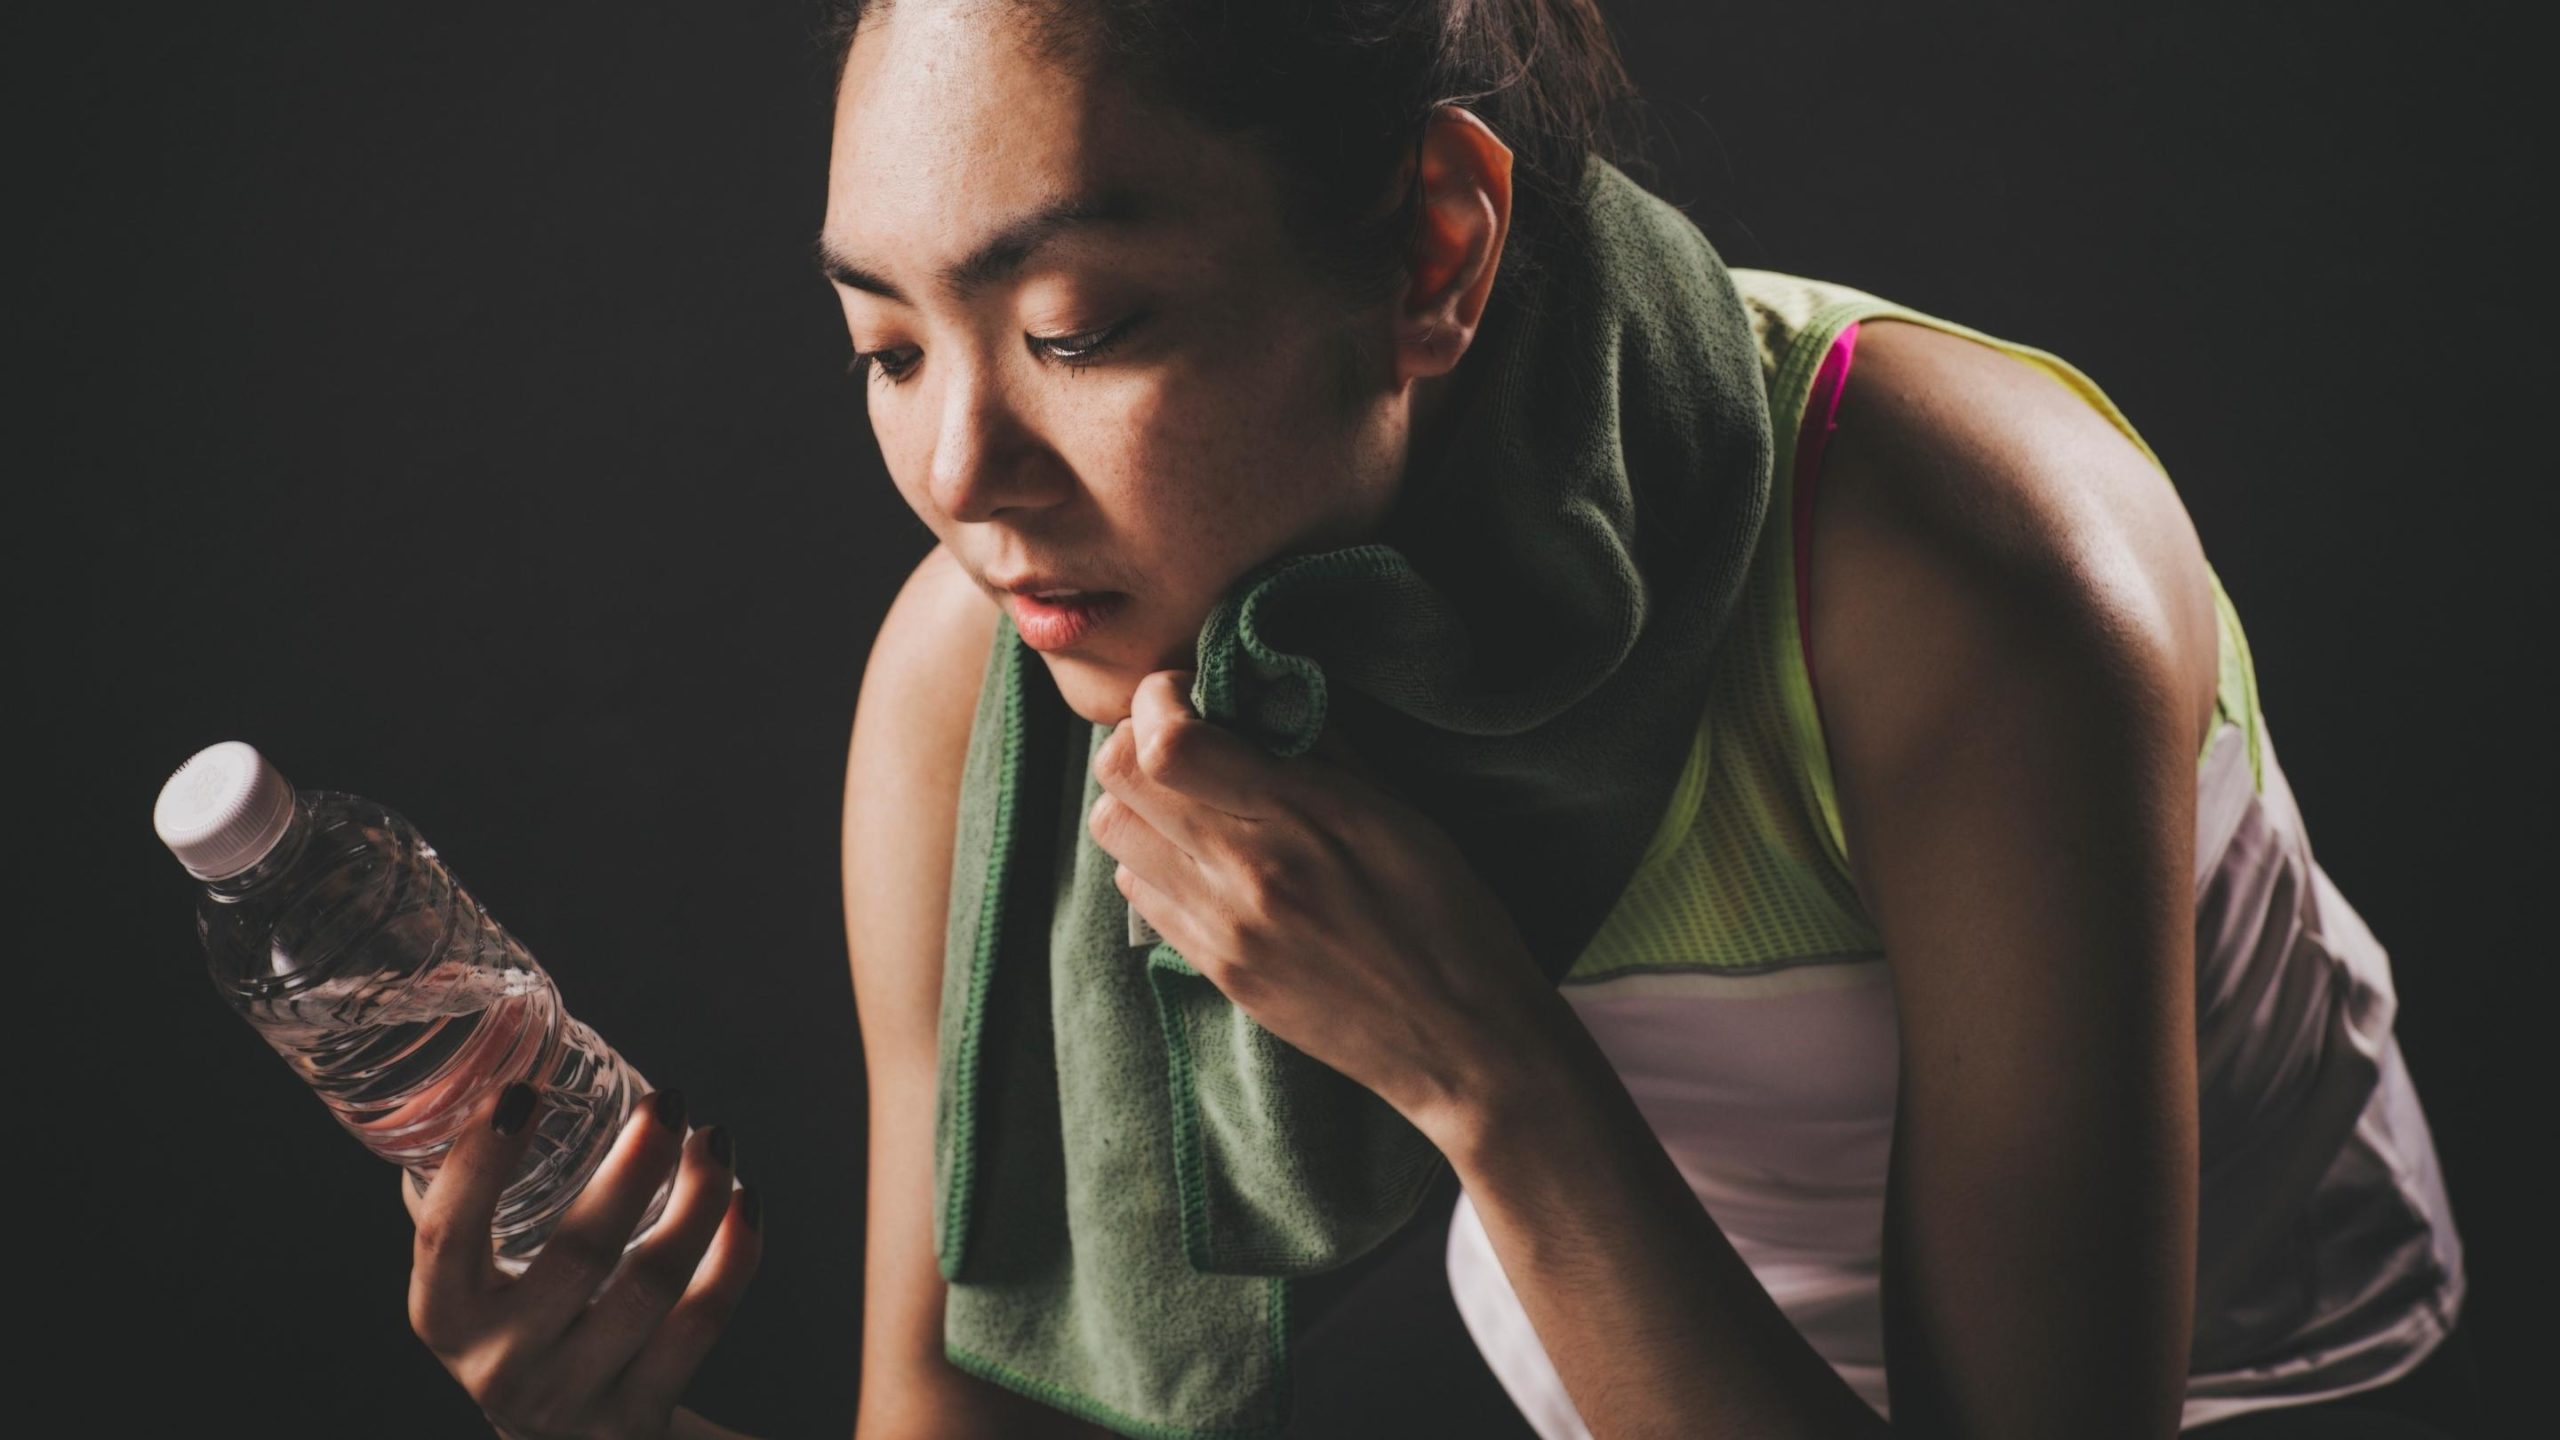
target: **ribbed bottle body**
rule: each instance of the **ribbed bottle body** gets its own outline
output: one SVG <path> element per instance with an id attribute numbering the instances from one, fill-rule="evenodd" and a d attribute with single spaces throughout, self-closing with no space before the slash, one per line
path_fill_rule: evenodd
<path id="1" fill-rule="evenodd" d="M 493 1238 L 500 1266 L 518 1272 L 538 1252 L 618 1137 L 647 1082 L 588 1026 L 570 1017 L 552 980 L 520 943 L 465 891 L 414 826 L 389 807 L 342 791 L 302 790 L 284 839 L 248 873 L 206 884 L 197 915 L 215 989 L 313 1089 L 340 1124 L 374 1153 L 407 1169 L 421 1194 L 451 1145 L 491 1093 L 521 1078 L 545 1087 L 540 1123 L 499 1204 Z M 655 1195 L 632 1243 L 645 1236 L 664 1208 L 671 1181 Z"/>

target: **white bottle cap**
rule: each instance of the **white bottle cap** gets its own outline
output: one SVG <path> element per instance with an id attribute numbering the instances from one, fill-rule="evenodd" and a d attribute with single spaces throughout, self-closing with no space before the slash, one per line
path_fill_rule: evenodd
<path id="1" fill-rule="evenodd" d="M 295 788 L 253 747 L 241 741 L 223 741 L 204 748 L 171 773 L 160 793 L 153 814 L 159 837 L 192 875 L 205 880 L 221 880 L 238 874 L 259 863 L 283 836 L 294 814 Z"/>

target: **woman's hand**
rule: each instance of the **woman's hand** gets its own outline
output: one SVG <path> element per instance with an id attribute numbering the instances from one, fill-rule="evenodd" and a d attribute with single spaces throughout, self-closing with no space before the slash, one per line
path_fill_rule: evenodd
<path id="1" fill-rule="evenodd" d="M 1131 713 L 1096 754 L 1093 769 L 1104 789 L 1087 818 L 1095 842 L 1121 862 L 1115 879 L 1131 907 L 1250 1017 L 1277 1036 L 1378 1094 L 1428 1134 L 1463 1110 L 1485 1081 L 1550 1047 L 1560 1000 L 1540 973 L 1504 907 L 1435 822 L 1365 779 L 1344 750 L 1278 760 L 1244 737 L 1198 718 L 1185 702 L 1190 673 L 1159 670 L 1140 682 Z"/>
<path id="2" fill-rule="evenodd" d="M 539 1096 L 520 1081 L 499 1094 L 453 1144 L 423 1197 L 402 1173 L 401 1190 L 417 1228 L 409 1304 L 412 1327 L 509 1440 L 665 1440 L 680 1395 L 721 1332 L 758 1264 L 762 1246 L 755 1195 L 731 1187 L 733 1153 L 722 1126 L 687 1137 L 680 1094 L 661 1090 L 643 1104 L 539 1254 L 520 1276 L 508 1277 L 495 1263 L 491 1234 L 497 1203 L 535 1133 Z M 619 1274 L 612 1273 L 656 1188 L 681 1163 L 662 1217 Z"/>

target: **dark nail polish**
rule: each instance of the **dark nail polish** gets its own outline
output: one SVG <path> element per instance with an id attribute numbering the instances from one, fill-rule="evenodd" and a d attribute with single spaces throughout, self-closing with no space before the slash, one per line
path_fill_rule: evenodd
<path id="1" fill-rule="evenodd" d="M 758 1191 L 750 1186 L 741 1186 L 738 1201 L 742 1217 L 748 1228 L 761 1231 L 761 1197 Z"/>
<path id="2" fill-rule="evenodd" d="M 670 1088 L 656 1091 L 651 1098 L 653 1112 L 659 1123 L 672 1130 L 681 1130 L 686 1111 L 684 1098 L 681 1089 Z"/>
<path id="3" fill-rule="evenodd" d="M 709 1128 L 705 1144 L 706 1148 L 713 1159 L 723 1166 L 731 1164 L 733 1153 L 733 1141 L 724 1123 Z"/>
<path id="4" fill-rule="evenodd" d="M 528 1082 L 517 1081 L 509 1084 L 502 1094 L 493 1114 L 492 1128 L 498 1134 L 511 1137 L 519 1131 L 530 1114 L 536 1098 L 535 1090 Z"/>

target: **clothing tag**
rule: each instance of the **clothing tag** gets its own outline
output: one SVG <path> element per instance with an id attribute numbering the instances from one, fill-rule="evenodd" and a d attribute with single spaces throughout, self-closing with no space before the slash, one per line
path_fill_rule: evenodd
<path id="1" fill-rule="evenodd" d="M 1127 944 L 1132 947 L 1150 947 L 1162 941 L 1161 934 L 1132 907 L 1125 907 Z M 1103 731 L 1096 745 L 1097 750 L 1129 722 L 1125 718 Z"/>
<path id="2" fill-rule="evenodd" d="M 1127 920 L 1128 944 L 1132 946 L 1152 946 L 1161 942 L 1161 934 L 1131 906 L 1126 912 Z"/>

